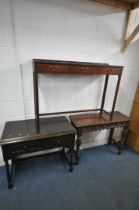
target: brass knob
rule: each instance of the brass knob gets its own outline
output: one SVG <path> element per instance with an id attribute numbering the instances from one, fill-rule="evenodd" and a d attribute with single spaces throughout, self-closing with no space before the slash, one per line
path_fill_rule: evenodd
<path id="1" fill-rule="evenodd" d="M 57 143 L 60 143 L 62 141 L 58 140 L 57 139 Z"/>

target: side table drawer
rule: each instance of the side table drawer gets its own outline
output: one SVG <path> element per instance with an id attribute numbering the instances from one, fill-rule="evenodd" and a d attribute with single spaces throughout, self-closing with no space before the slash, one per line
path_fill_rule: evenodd
<path id="1" fill-rule="evenodd" d="M 29 153 L 46 150 L 62 147 L 74 147 L 75 139 L 75 135 L 73 134 L 68 134 L 70 135 L 66 135 L 58 137 L 53 137 L 46 139 L 32 140 L 20 143 L 16 143 L 4 145 L 2 147 L 3 155 L 4 159 L 7 159 L 14 158 L 17 156 L 24 154 Z"/>

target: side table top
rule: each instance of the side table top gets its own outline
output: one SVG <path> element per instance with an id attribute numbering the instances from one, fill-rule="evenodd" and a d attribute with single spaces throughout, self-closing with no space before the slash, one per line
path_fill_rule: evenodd
<path id="1" fill-rule="evenodd" d="M 40 121 L 40 132 L 37 132 L 36 128 L 35 119 L 24 120 L 16 121 L 6 122 L 3 132 L 2 137 L 0 141 L 0 145 L 19 142 L 44 138 L 60 136 L 68 134 L 75 134 L 76 132 L 75 128 L 73 127 L 65 116 L 63 116 L 61 117 L 41 118 Z"/>
<path id="2" fill-rule="evenodd" d="M 104 114 L 103 112 L 101 116 L 99 113 L 89 114 L 72 115 L 71 114 L 70 119 L 73 125 L 77 128 L 79 128 L 89 126 L 107 124 L 122 122 L 126 122 L 130 121 L 130 118 L 123 114 L 117 111 L 115 111 L 113 117 L 111 121 L 110 120 L 110 116 L 104 112 Z"/>

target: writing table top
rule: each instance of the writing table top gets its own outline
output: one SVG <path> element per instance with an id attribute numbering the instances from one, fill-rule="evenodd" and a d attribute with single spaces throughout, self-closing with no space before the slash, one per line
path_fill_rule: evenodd
<path id="1" fill-rule="evenodd" d="M 36 129 L 35 119 L 24 120 L 16 121 L 6 122 L 0 142 L 1 146 L 2 145 L 10 143 L 13 143 L 25 141 L 51 137 L 53 137 L 71 134 L 75 134 L 76 132 L 75 128 L 73 127 L 65 116 L 60 117 L 42 118 L 40 120 L 40 130 L 38 133 Z"/>

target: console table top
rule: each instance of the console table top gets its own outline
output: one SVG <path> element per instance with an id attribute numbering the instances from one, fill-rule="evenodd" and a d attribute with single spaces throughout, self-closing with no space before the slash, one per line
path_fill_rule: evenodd
<path id="1" fill-rule="evenodd" d="M 111 119 L 110 121 L 109 115 L 103 112 L 101 116 L 100 113 L 88 114 L 72 115 L 71 114 L 70 119 L 73 125 L 77 128 L 85 127 L 87 126 L 91 126 L 95 125 L 94 126 L 98 125 L 107 124 L 115 123 L 126 122 L 130 121 L 130 118 L 129 118 L 125 115 L 117 111 L 115 111 L 113 115 L 112 121 Z"/>
<path id="2" fill-rule="evenodd" d="M 60 117 L 42 118 L 40 120 L 40 130 L 41 131 L 37 132 L 35 121 L 35 119 L 24 120 L 16 121 L 6 122 L 5 126 L 0 143 L 2 145 L 10 143 L 14 143 L 18 142 L 27 141 L 44 138 L 60 136 L 68 134 L 75 134 L 76 132 L 75 128 L 73 127 L 65 116 Z"/>
<path id="3" fill-rule="evenodd" d="M 100 67 L 105 66 L 110 67 L 108 66 L 112 67 L 115 67 L 120 68 L 118 67 L 122 67 L 124 66 L 111 65 L 107 63 L 96 63 L 90 62 L 74 61 L 58 60 L 52 60 L 38 59 L 34 58 L 36 59 L 32 59 L 33 63 L 40 64 L 52 64 L 50 63 L 57 64 L 63 64 L 74 65 L 78 65 L 87 66 L 85 65 L 92 66 L 96 66 Z"/>

